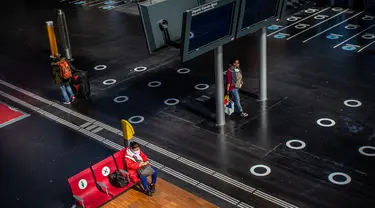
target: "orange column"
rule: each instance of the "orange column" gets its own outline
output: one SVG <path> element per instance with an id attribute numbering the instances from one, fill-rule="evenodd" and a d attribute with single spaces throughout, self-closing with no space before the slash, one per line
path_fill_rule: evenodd
<path id="1" fill-rule="evenodd" d="M 57 45 L 56 36 L 55 34 L 53 21 L 47 21 L 46 24 L 48 35 L 50 47 L 51 52 L 51 56 L 55 56 L 58 55 L 58 49 Z"/>

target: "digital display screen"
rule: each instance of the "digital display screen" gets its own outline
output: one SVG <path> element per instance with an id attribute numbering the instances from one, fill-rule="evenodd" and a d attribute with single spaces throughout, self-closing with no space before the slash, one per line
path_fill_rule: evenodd
<path id="1" fill-rule="evenodd" d="M 278 9 L 278 4 L 279 0 L 246 0 L 245 7 L 245 9 L 242 24 L 242 28 L 246 28 L 261 21 L 265 20 L 271 17 L 275 17 L 277 15 Z"/>
<path id="2" fill-rule="evenodd" d="M 287 0 L 286 9 L 286 11 L 297 9 L 301 7 L 306 4 L 311 2 L 311 0 Z"/>
<path id="3" fill-rule="evenodd" d="M 232 26 L 233 14 L 235 7 L 235 2 L 231 2 L 231 3 L 200 13 L 193 15 L 191 21 L 189 41 L 189 47 L 188 52 L 193 51 L 203 46 L 228 36 L 231 35 Z"/>

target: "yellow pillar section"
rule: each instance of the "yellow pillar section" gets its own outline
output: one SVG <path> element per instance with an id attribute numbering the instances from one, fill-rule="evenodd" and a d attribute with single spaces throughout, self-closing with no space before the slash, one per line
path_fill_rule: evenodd
<path id="1" fill-rule="evenodd" d="M 47 21 L 46 24 L 48 35 L 50 47 L 51 52 L 51 56 L 52 56 L 56 57 L 58 54 L 58 49 L 57 45 L 56 36 L 55 34 L 53 21 Z"/>
<path id="2" fill-rule="evenodd" d="M 121 124 L 123 133 L 123 137 L 126 148 L 129 145 L 130 141 L 133 137 L 135 133 L 133 126 L 126 120 L 122 119 L 124 120 L 121 120 Z"/>

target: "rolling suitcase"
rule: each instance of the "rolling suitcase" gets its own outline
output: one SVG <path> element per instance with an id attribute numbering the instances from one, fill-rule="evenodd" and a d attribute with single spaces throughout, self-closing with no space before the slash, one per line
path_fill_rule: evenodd
<path id="1" fill-rule="evenodd" d="M 77 98 L 83 98 L 88 99 L 91 93 L 90 88 L 89 80 L 86 72 L 78 70 L 78 71 L 73 72 L 72 81 L 72 87 Z"/>

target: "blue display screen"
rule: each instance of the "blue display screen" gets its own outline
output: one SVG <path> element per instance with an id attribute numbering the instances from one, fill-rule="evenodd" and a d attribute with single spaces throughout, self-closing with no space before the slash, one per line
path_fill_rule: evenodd
<path id="1" fill-rule="evenodd" d="M 245 8 L 242 25 L 242 29 L 250 26 L 259 22 L 275 16 L 277 15 L 278 4 L 279 0 L 246 0 Z"/>
<path id="2" fill-rule="evenodd" d="M 191 22 L 189 44 L 189 51 L 195 50 L 203 46 L 223 38 L 228 36 L 231 34 L 232 26 L 232 20 L 235 7 L 235 2 L 233 2 L 228 4 L 218 7 L 212 9 L 196 15 L 192 16 Z"/>

